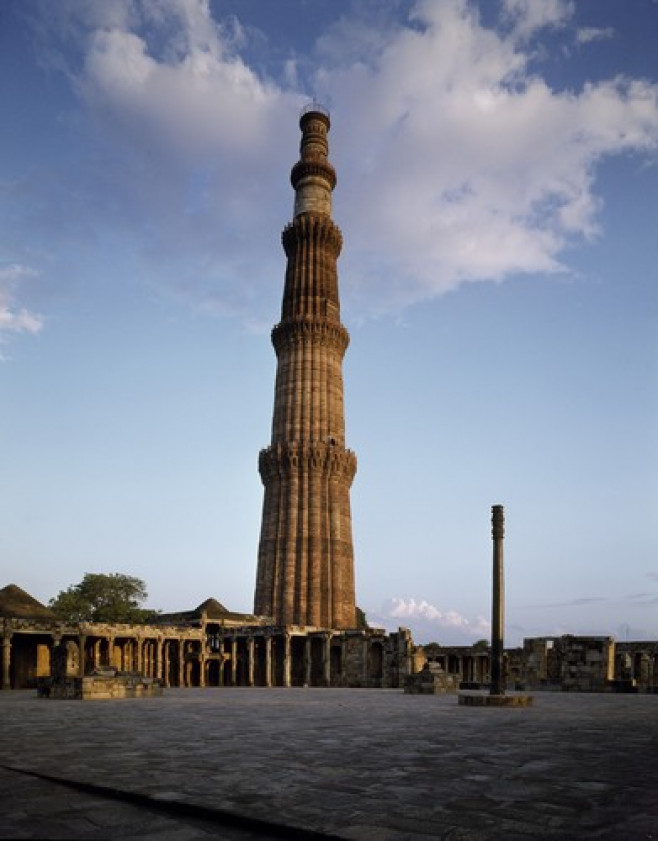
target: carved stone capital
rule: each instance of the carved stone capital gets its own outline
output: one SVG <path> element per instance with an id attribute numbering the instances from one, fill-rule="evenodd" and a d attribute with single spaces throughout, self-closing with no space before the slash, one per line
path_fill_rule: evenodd
<path id="1" fill-rule="evenodd" d="M 322 442 L 292 443 L 276 444 L 262 450 L 259 455 L 259 471 L 264 485 L 269 484 L 273 479 L 285 480 L 298 471 L 313 474 L 320 473 L 329 478 L 340 478 L 351 484 L 357 469 L 357 461 L 355 453 L 332 444 Z"/>
<path id="2" fill-rule="evenodd" d="M 335 188 L 337 181 L 337 177 L 334 167 L 325 159 L 323 160 L 319 155 L 313 159 L 301 160 L 294 165 L 291 171 L 290 181 L 295 190 L 304 178 L 311 177 L 319 177 L 326 180 L 331 190 Z"/>
<path id="3" fill-rule="evenodd" d="M 492 539 L 495 540 L 504 538 L 504 509 L 502 505 L 494 505 L 492 508 Z"/>
<path id="4" fill-rule="evenodd" d="M 340 229 L 329 216 L 307 212 L 298 215 L 282 232 L 282 242 L 287 258 L 294 257 L 300 243 L 304 241 L 312 241 L 316 247 L 324 247 L 328 249 L 333 257 L 337 258 L 342 248 L 343 241 Z"/>
<path id="5" fill-rule="evenodd" d="M 283 350 L 292 348 L 299 344 L 323 346 L 336 351 L 343 356 L 349 344 L 349 335 L 346 329 L 341 325 L 326 319 L 312 318 L 300 318 L 292 321 L 285 321 L 278 324 L 273 328 L 271 336 L 273 345 L 278 357 Z"/>

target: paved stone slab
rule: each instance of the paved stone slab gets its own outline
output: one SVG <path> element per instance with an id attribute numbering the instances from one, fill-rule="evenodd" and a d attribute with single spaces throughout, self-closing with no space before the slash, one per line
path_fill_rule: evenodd
<path id="1" fill-rule="evenodd" d="M 444 839 L 601 839 L 605 841 L 658 839 L 658 696 L 536 693 L 533 708 L 471 708 L 457 705 L 456 696 L 411 696 L 395 690 L 239 689 L 170 690 L 160 699 L 85 702 L 39 700 L 26 693 L 0 693 L 0 757 L 5 813 L 0 820 L 1 838 L 206 838 L 266 838 L 267 834 L 220 824 L 225 813 L 361 841 Z M 139 796 L 147 807 L 79 792 L 8 770 L 9 766 Z M 183 815 L 159 810 L 174 803 L 190 807 Z"/>

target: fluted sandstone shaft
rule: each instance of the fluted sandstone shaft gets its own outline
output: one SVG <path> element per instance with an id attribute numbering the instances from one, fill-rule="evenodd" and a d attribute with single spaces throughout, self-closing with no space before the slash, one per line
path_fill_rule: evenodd
<path id="1" fill-rule="evenodd" d="M 260 452 L 259 471 L 265 488 L 254 607 L 256 614 L 272 616 L 276 624 L 307 625 L 340 629 L 356 627 L 353 552 L 349 491 L 356 471 L 356 455 L 345 448 L 342 361 L 350 339 L 340 320 L 337 263 L 343 237 L 331 217 L 331 195 L 337 179 L 328 157 L 329 116 L 316 105 L 302 113 L 300 158 L 291 171 L 291 182 L 295 192 L 294 219 L 281 235 L 287 261 L 281 320 L 271 332 L 277 363 L 271 446 Z"/>

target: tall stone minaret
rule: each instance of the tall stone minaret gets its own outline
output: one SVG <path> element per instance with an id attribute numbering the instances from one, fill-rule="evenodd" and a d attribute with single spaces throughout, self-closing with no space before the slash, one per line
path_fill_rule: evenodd
<path id="1" fill-rule="evenodd" d="M 255 596 L 255 614 L 271 616 L 276 624 L 342 629 L 356 627 L 353 550 L 349 491 L 356 471 L 356 456 L 345 448 L 342 360 L 350 339 L 340 320 L 337 263 L 343 239 L 331 216 L 335 171 L 328 159 L 329 114 L 314 102 L 302 111 L 300 159 L 291 170 L 291 182 L 295 192 L 294 217 L 281 236 L 287 260 L 281 319 L 271 332 L 277 363 L 271 446 L 260 452 L 259 471 L 265 488 Z"/>

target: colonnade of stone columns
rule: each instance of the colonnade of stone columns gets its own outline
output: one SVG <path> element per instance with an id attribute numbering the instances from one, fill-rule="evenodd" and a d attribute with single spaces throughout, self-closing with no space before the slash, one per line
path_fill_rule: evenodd
<path id="1" fill-rule="evenodd" d="M 247 634 L 241 633 L 227 634 L 221 637 L 219 660 L 220 664 L 218 686 L 279 686 L 288 687 L 298 684 L 332 686 L 331 660 L 332 632 L 312 636 L 298 636 L 290 633 L 272 634 Z M 303 639 L 303 649 L 301 653 L 301 663 L 297 659 L 300 655 L 293 653 L 293 640 Z M 313 640 L 321 640 L 320 663 L 316 659 L 314 668 Z M 338 682 L 341 676 L 333 675 L 333 681 Z"/>
<path id="2" fill-rule="evenodd" d="M 104 626 L 87 623 L 78 627 L 68 627 L 62 624 L 50 627 L 37 626 L 30 632 L 5 626 L 0 629 L 3 650 L 1 671 L 2 689 L 36 687 L 38 679 L 52 676 L 57 650 L 61 645 L 67 677 L 78 678 L 112 669 L 122 672 L 136 672 L 148 678 L 161 681 L 164 687 L 242 686 L 277 687 L 302 686 L 398 686 L 397 675 L 409 669 L 409 645 L 396 642 L 391 646 L 385 636 L 365 631 L 316 630 L 298 627 L 244 626 L 228 628 L 212 623 L 201 627 L 183 628 L 148 626 Z"/>

